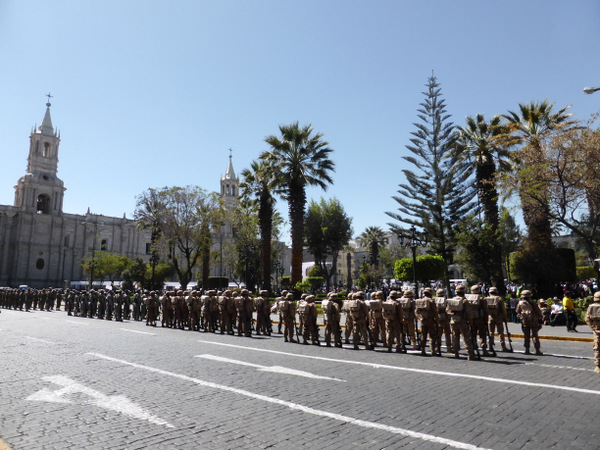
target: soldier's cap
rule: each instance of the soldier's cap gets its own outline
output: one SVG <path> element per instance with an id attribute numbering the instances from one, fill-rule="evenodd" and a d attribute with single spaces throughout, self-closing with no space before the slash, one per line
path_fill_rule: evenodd
<path id="1" fill-rule="evenodd" d="M 560 301 L 558 297 L 553 297 L 553 302 L 557 302 Z"/>
<path id="2" fill-rule="evenodd" d="M 403 293 L 403 297 L 406 298 L 413 298 L 414 296 L 414 292 L 411 290 L 404 290 Z"/>
<path id="3" fill-rule="evenodd" d="M 294 296 L 293 293 L 289 293 L 289 292 L 285 295 L 285 299 L 288 300 L 292 300 L 292 301 L 294 300 Z"/>
<path id="4" fill-rule="evenodd" d="M 306 298 L 308 295 L 309 294 L 303 293 L 301 295 L 301 299 L 306 299 Z"/>
<path id="5" fill-rule="evenodd" d="M 481 289 L 479 285 L 472 285 L 470 289 L 472 294 L 479 294 L 481 291 Z"/>
<path id="6" fill-rule="evenodd" d="M 594 301 L 600 301 L 600 291 L 599 291 L 595 293 L 594 294 Z"/>
<path id="7" fill-rule="evenodd" d="M 314 302 L 315 298 L 315 296 L 313 295 L 307 295 L 305 298 L 306 301 L 309 302 Z"/>
<path id="8" fill-rule="evenodd" d="M 248 295 L 249 293 L 250 292 L 246 289 L 242 289 L 240 293 L 242 295 Z"/>
<path id="9" fill-rule="evenodd" d="M 441 297 L 443 297 L 445 294 L 445 290 L 443 289 L 438 289 L 436 292 L 436 296 Z"/>
<path id="10" fill-rule="evenodd" d="M 398 298 L 399 294 L 399 292 L 395 290 L 392 290 L 389 295 L 392 299 Z"/>
<path id="11" fill-rule="evenodd" d="M 523 290 L 521 293 L 521 298 L 530 298 L 532 295 L 531 291 L 527 290 Z"/>
<path id="12" fill-rule="evenodd" d="M 378 291 L 374 294 L 376 294 L 376 297 L 375 298 L 379 299 L 383 299 L 384 296 L 383 291 Z"/>
<path id="13" fill-rule="evenodd" d="M 365 297 L 365 295 L 363 291 L 359 291 L 354 294 L 354 298 L 360 299 L 364 299 Z"/>
<path id="14" fill-rule="evenodd" d="M 213 296 L 216 295 L 216 290 L 209 290 L 207 293 L 207 295 Z"/>
<path id="15" fill-rule="evenodd" d="M 259 293 L 261 296 L 265 296 L 268 295 L 268 290 L 260 290 Z"/>
<path id="16" fill-rule="evenodd" d="M 335 298 L 337 299 L 338 298 L 338 294 L 335 292 L 330 292 L 328 295 L 328 297 L 332 299 Z"/>
<path id="17" fill-rule="evenodd" d="M 491 294 L 498 294 L 498 290 L 497 287 L 490 287 L 489 292 Z"/>
<path id="18" fill-rule="evenodd" d="M 455 290 L 458 294 L 458 292 L 462 292 L 465 293 L 466 291 L 466 286 L 462 285 L 457 285 L 459 286 L 456 286 Z"/>
<path id="19" fill-rule="evenodd" d="M 283 297 L 288 296 L 286 295 L 290 292 L 286 290 L 283 290 L 281 293 L 281 294 Z"/>
<path id="20" fill-rule="evenodd" d="M 231 290 L 227 290 L 225 291 L 224 291 L 223 295 L 229 297 L 232 295 L 232 291 Z"/>
<path id="21" fill-rule="evenodd" d="M 433 294 L 433 290 L 430 288 L 428 287 L 424 289 L 423 292 L 426 295 L 432 296 Z"/>

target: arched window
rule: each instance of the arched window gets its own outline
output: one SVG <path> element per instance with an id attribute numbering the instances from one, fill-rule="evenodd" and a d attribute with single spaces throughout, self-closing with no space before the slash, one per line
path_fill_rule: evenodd
<path id="1" fill-rule="evenodd" d="M 36 210 L 38 214 L 48 214 L 50 209 L 50 198 L 47 194 L 42 194 L 38 196 L 36 204 Z"/>
<path id="2" fill-rule="evenodd" d="M 44 143 L 44 147 L 43 156 L 45 157 L 49 157 L 50 155 L 50 143 L 46 142 Z"/>
<path id="3" fill-rule="evenodd" d="M 45 263 L 44 259 L 40 258 L 36 260 L 36 267 L 38 270 L 42 270 L 44 267 Z"/>

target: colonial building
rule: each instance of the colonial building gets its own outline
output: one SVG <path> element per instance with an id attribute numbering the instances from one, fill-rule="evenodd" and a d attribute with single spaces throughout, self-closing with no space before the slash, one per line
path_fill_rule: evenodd
<path id="1" fill-rule="evenodd" d="M 60 133 L 53 128 L 50 111 L 51 104 L 48 103 L 41 125 L 31 131 L 26 174 L 17 181 L 14 206 L 0 205 L 0 286 L 62 287 L 69 285 L 71 281 L 87 279 L 80 264 L 83 259 L 93 257 L 96 252 L 107 251 L 118 253 L 133 259 L 140 256 L 147 261 L 150 244 L 150 234 L 137 230 L 135 221 L 124 218 L 109 217 L 88 212 L 84 215 L 68 214 L 63 212 L 64 182 L 57 177 Z"/>

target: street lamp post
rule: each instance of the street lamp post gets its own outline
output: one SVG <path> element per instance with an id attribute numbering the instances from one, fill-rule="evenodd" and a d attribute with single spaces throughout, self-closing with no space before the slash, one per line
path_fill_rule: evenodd
<path id="1" fill-rule="evenodd" d="M 414 225 L 410 229 L 410 235 L 406 236 L 403 232 L 397 233 L 400 241 L 400 246 L 404 248 L 409 248 L 412 250 L 413 266 L 413 280 L 415 293 L 415 297 L 418 297 L 418 289 L 416 271 L 416 251 L 418 247 L 425 246 L 428 244 L 428 240 L 427 236 L 423 233 L 418 234 Z"/>
<path id="2" fill-rule="evenodd" d="M 583 90 L 584 93 L 590 95 L 588 94 L 592 94 L 598 91 L 600 91 L 600 87 L 585 87 Z"/>

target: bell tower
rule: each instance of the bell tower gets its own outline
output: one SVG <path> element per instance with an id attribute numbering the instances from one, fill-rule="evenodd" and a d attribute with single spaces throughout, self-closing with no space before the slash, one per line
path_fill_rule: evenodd
<path id="1" fill-rule="evenodd" d="M 14 206 L 24 211 L 52 215 L 62 215 L 63 201 L 65 188 L 63 181 L 57 177 L 58 167 L 58 154 L 60 139 L 60 133 L 54 130 L 51 119 L 50 110 L 50 100 L 52 96 L 48 94 L 47 108 L 40 126 L 32 129 L 30 136 L 30 146 L 26 174 L 18 180 L 15 190 L 15 199 Z"/>
<path id="2" fill-rule="evenodd" d="M 234 209 L 237 204 L 239 195 L 239 180 L 234 171 L 232 161 L 231 148 L 230 150 L 229 161 L 225 175 L 222 177 L 220 182 L 221 186 L 221 196 L 223 199 L 226 207 L 230 210 Z"/>

